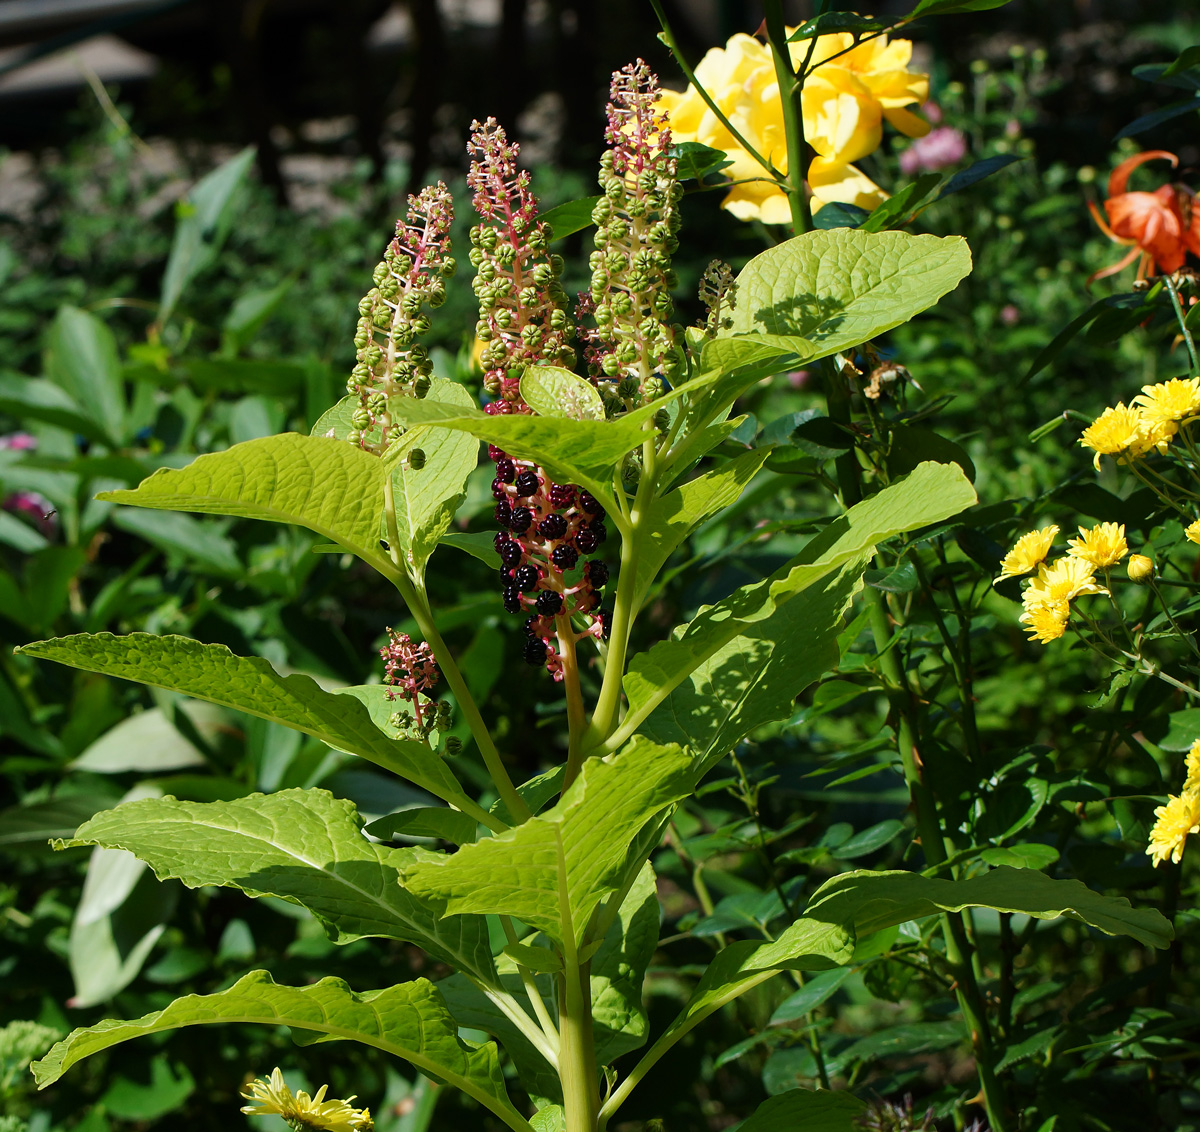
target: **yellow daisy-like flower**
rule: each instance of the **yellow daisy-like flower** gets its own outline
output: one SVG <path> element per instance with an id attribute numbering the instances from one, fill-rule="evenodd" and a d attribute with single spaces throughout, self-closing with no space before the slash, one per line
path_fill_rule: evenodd
<path id="1" fill-rule="evenodd" d="M 1174 864 L 1180 862 L 1188 835 L 1200 832 L 1200 789 L 1185 789 L 1180 796 L 1169 796 L 1167 804 L 1154 809 L 1156 821 L 1150 835 L 1149 852 L 1154 865 L 1158 866 L 1169 858 Z"/>
<path id="2" fill-rule="evenodd" d="M 1200 788 L 1200 740 L 1197 740 L 1187 753 L 1185 765 L 1186 776 L 1184 790 Z"/>
<path id="3" fill-rule="evenodd" d="M 1189 525 L 1184 531 L 1185 537 L 1192 542 L 1200 544 L 1200 520 L 1196 520 Z"/>
<path id="4" fill-rule="evenodd" d="M 1142 457 L 1155 450 L 1161 454 L 1166 452 L 1170 442 L 1178 432 L 1178 425 L 1175 421 L 1159 419 L 1146 413 L 1145 409 L 1139 409 L 1139 424 L 1137 436 L 1129 449 L 1129 457 Z"/>
<path id="5" fill-rule="evenodd" d="M 1092 564 L 1080 558 L 1066 556 L 1048 565 L 1044 563 L 1039 566 L 1037 577 L 1030 582 L 1025 591 L 1022 599 L 1027 611 L 1038 605 L 1048 605 L 1055 606 L 1066 603 L 1080 596 L 1095 594 L 1108 594 L 1107 590 L 1096 583 Z"/>
<path id="6" fill-rule="evenodd" d="M 1136 408 L 1128 407 L 1123 402 L 1114 407 L 1107 408 L 1081 435 L 1080 444 L 1095 450 L 1094 466 L 1099 469 L 1101 455 L 1120 455 L 1138 443 L 1142 430 L 1142 420 Z"/>
<path id="7" fill-rule="evenodd" d="M 1141 394 L 1133 398 L 1133 404 L 1140 408 L 1145 419 L 1152 423 L 1175 422 L 1194 415 L 1200 410 L 1200 378 L 1173 379 L 1166 382 L 1144 386 Z"/>
<path id="8" fill-rule="evenodd" d="M 371 1132 L 374 1126 L 368 1109 L 355 1109 L 348 1103 L 356 1098 L 324 1100 L 328 1086 L 322 1085 L 313 1098 L 302 1090 L 294 1095 L 284 1081 L 281 1070 L 275 1067 L 269 1080 L 255 1079 L 241 1094 L 253 1104 L 242 1107 L 241 1112 L 252 1115 L 278 1115 L 296 1130 L 323 1132 Z"/>
<path id="9" fill-rule="evenodd" d="M 1040 529 L 1029 532 L 1019 538 L 1013 547 L 1001 561 L 1001 572 L 996 581 L 1009 577 L 1022 575 L 1033 571 L 1045 558 L 1059 530 L 1058 525 L 1051 525 Z"/>
<path id="10" fill-rule="evenodd" d="M 1068 540 L 1071 556 L 1089 563 L 1096 568 L 1106 568 L 1118 564 L 1125 556 L 1129 550 L 1123 525 L 1109 522 L 1104 522 L 1090 529 L 1079 528 L 1080 538 Z"/>
<path id="11" fill-rule="evenodd" d="M 1069 614 L 1069 604 L 1064 601 L 1056 603 L 1039 603 L 1026 607 L 1019 619 L 1026 627 L 1031 639 L 1046 643 L 1064 636 Z"/>

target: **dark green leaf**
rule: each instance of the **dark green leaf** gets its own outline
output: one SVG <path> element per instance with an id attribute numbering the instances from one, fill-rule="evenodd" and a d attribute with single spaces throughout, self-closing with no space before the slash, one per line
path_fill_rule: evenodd
<path id="1" fill-rule="evenodd" d="M 553 231 L 552 242 L 565 238 L 592 225 L 592 212 L 601 198 L 597 195 L 563 203 L 541 215 L 539 219 L 551 226 Z"/>
<path id="2" fill-rule="evenodd" d="M 1200 95 L 1192 98 L 1179 101 L 1137 118 L 1126 126 L 1113 137 L 1114 142 L 1144 132 L 1173 119 L 1192 112 L 1200 111 Z"/>
<path id="3" fill-rule="evenodd" d="M 957 464 L 972 483 L 975 479 L 976 470 L 969 456 L 958 444 L 922 426 L 892 424 L 891 441 L 887 457 L 887 465 L 890 475 L 897 476 L 906 474 L 925 461 L 932 461 L 945 464 Z"/>
<path id="4" fill-rule="evenodd" d="M 866 1105 L 851 1093 L 840 1091 L 794 1089 L 766 1099 L 748 1119 L 739 1126 L 739 1132 L 795 1132 L 801 1128 L 805 1132 L 853 1132 L 860 1127 L 856 1118 L 864 1112 Z"/>
<path id="5" fill-rule="evenodd" d="M 913 183 L 893 195 L 873 210 L 860 227 L 860 231 L 869 232 L 879 232 L 891 229 L 909 213 L 921 206 L 941 182 L 942 178 L 939 173 L 928 173 L 921 176 Z"/>
<path id="6" fill-rule="evenodd" d="M 987 10 L 998 8 L 1007 4 L 1010 0 L 923 0 L 904 18 L 905 22 L 919 17 L 933 15 L 944 15 Z"/>
<path id="7" fill-rule="evenodd" d="M 849 32 L 857 36 L 870 32 L 881 31 L 891 25 L 873 18 L 862 16 L 852 12 L 840 12 L 835 11 L 823 13 L 802 23 L 788 38 L 789 42 L 803 41 L 822 35 L 838 32 Z"/>
<path id="8" fill-rule="evenodd" d="M 770 1018 L 768 1026 L 777 1026 L 800 1019 L 827 1001 L 853 973 L 853 967 L 841 967 L 816 974 L 807 979 L 803 987 L 780 1004 Z"/>
<path id="9" fill-rule="evenodd" d="M 477 821 L 470 816 L 449 808 L 417 807 L 400 811 L 374 821 L 365 827 L 365 832 L 374 837 L 385 840 L 394 838 L 398 835 L 437 838 L 461 845 L 475 841 L 477 830 Z"/>
<path id="10" fill-rule="evenodd" d="M 840 228 L 858 229 L 870 215 L 869 211 L 858 206 L 836 202 L 831 202 L 820 208 L 813 216 L 814 229 L 829 230 Z"/>
<path id="11" fill-rule="evenodd" d="M 681 181 L 691 179 L 702 181 L 708 174 L 719 171 L 733 164 L 725 152 L 694 141 L 687 141 L 671 146 L 671 153 L 678 159 L 678 177 Z"/>
<path id="12" fill-rule="evenodd" d="M 905 831 L 904 823 L 894 819 L 888 819 L 858 833 L 831 850 L 832 855 L 838 859 L 845 860 L 865 856 L 881 848 Z"/>
<path id="13" fill-rule="evenodd" d="M 1017 155 L 998 155 L 983 159 L 956 173 L 946 184 L 936 199 L 941 200 L 948 196 L 959 192 L 992 175 L 1002 169 L 1025 158 Z"/>

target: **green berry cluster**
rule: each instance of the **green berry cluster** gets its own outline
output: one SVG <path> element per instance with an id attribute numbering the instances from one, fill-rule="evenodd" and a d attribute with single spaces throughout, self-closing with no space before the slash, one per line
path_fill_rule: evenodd
<path id="1" fill-rule="evenodd" d="M 356 364 L 347 383 L 347 391 L 361 400 L 352 418 L 353 428 L 349 440 L 379 455 L 405 431 L 389 410 L 390 399 L 397 396 L 424 397 L 430 388 L 432 365 L 427 351 L 418 339 L 429 331 L 431 323 L 424 309 L 438 307 L 446 300 L 446 280 L 456 272 L 448 235 L 453 216 L 453 202 L 448 188 L 440 182 L 409 198 L 407 221 L 398 221 L 395 236 L 373 274 L 374 286 L 360 302 L 355 338 Z"/>

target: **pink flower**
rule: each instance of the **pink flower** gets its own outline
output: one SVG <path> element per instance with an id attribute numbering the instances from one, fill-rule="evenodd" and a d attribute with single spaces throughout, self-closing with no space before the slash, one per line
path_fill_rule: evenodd
<path id="1" fill-rule="evenodd" d="M 1004 325 L 1010 327 L 1016 325 L 1020 320 L 1020 313 L 1019 308 L 1015 305 L 1010 303 L 1002 307 L 999 313 L 999 317 Z"/>
<path id="2" fill-rule="evenodd" d="M 0 450 L 35 450 L 38 443 L 36 437 L 30 434 L 21 432 L 0 436 Z"/>
<path id="3" fill-rule="evenodd" d="M 46 498 L 35 492 L 18 491 L 5 498 L 2 505 L 5 511 L 25 514 L 32 518 L 43 535 L 50 537 L 57 531 L 58 523 L 54 506 Z"/>
<path id="4" fill-rule="evenodd" d="M 967 146 L 965 137 L 961 131 L 952 127 L 938 127 L 922 138 L 916 139 L 900 156 L 900 168 L 905 175 L 912 176 L 919 172 L 937 171 L 956 164 L 966 156 Z"/>

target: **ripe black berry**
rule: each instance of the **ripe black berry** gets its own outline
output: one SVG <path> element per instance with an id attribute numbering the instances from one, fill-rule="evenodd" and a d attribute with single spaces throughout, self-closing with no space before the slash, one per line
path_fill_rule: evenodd
<path id="1" fill-rule="evenodd" d="M 507 458 L 502 458 L 496 462 L 496 466 L 497 478 L 506 484 L 512 484 L 516 477 L 516 469 L 513 461 Z"/>
<path id="2" fill-rule="evenodd" d="M 517 507 L 510 510 L 508 525 L 513 532 L 521 534 L 528 530 L 533 520 L 533 513 L 527 507 Z M 500 521 L 498 515 L 496 521 Z M 498 506 L 508 506 L 502 504 Z"/>
<path id="3" fill-rule="evenodd" d="M 505 484 L 498 475 L 492 482 L 492 494 L 493 498 L 499 501 L 507 500 L 508 495 Z"/>
<path id="4" fill-rule="evenodd" d="M 557 592 L 549 590 L 543 590 L 538 594 L 536 605 L 539 613 L 545 616 L 555 616 L 561 611 L 563 604 L 563 596 Z"/>
<path id="5" fill-rule="evenodd" d="M 501 449 L 493 445 L 489 444 L 488 453 L 491 460 L 496 463 L 503 459 L 507 459 L 506 453 Z"/>
<path id="6" fill-rule="evenodd" d="M 516 543 L 510 540 L 503 544 L 499 549 L 499 553 L 502 561 L 505 566 L 511 568 L 515 568 L 520 563 L 523 553 L 520 546 Z"/>
<path id="7" fill-rule="evenodd" d="M 575 537 L 575 545 L 580 553 L 587 555 L 593 553 L 597 548 L 599 544 L 599 540 L 593 530 L 588 526 L 583 526 Z"/>
<path id="8" fill-rule="evenodd" d="M 523 653 L 524 660 L 532 666 L 539 666 L 544 663 L 547 649 L 543 641 L 537 638 L 530 637 L 524 644 Z"/>
<path id="9" fill-rule="evenodd" d="M 607 537 L 607 530 L 603 523 L 602 518 L 597 518 L 588 524 L 589 529 L 595 534 L 598 543 L 603 543 Z"/>
<path id="10" fill-rule="evenodd" d="M 538 491 L 540 484 L 537 474 L 529 469 L 520 473 L 516 479 L 516 492 L 519 497 L 528 497 L 533 495 Z"/>
<path id="11" fill-rule="evenodd" d="M 510 528 L 512 524 L 513 512 L 511 506 L 506 502 L 501 502 L 497 504 L 494 513 L 494 520 L 500 526 L 504 528 Z M 527 528 L 520 528 L 523 530 Z"/>
<path id="12" fill-rule="evenodd" d="M 588 580 L 593 586 L 602 587 L 606 585 L 609 579 L 609 567 L 602 561 L 596 560 L 588 563 L 586 570 Z"/>
<path id="13" fill-rule="evenodd" d="M 526 619 L 523 627 L 526 635 L 530 637 L 539 637 L 540 634 L 536 631 L 541 618 L 537 616 L 531 616 Z"/>
<path id="14" fill-rule="evenodd" d="M 551 504 L 557 509 L 566 509 L 573 504 L 575 497 L 575 490 L 572 486 L 555 484 L 550 487 L 549 496 Z"/>
<path id="15" fill-rule="evenodd" d="M 590 515 L 597 516 L 603 516 L 603 510 L 597 500 L 590 493 L 583 489 L 579 490 L 578 503 L 581 509 Z"/>
<path id="16" fill-rule="evenodd" d="M 557 513 L 551 513 L 538 524 L 538 533 L 544 538 L 552 540 L 560 539 L 566 534 L 568 527 L 565 517 Z"/>
<path id="17" fill-rule="evenodd" d="M 504 588 L 503 595 L 503 604 L 506 611 L 512 613 L 517 613 L 521 612 L 522 608 L 519 591 L 515 585 L 509 585 Z"/>
<path id="18" fill-rule="evenodd" d="M 551 557 L 552 562 L 559 570 L 566 571 L 572 569 L 577 563 L 579 555 L 577 550 L 569 544 L 564 543 L 554 548 Z"/>
<path id="19" fill-rule="evenodd" d="M 531 564 L 527 563 L 516 570 L 514 578 L 516 586 L 523 592 L 527 593 L 535 589 L 540 578 L 539 571 Z"/>
<path id="20" fill-rule="evenodd" d="M 612 614 L 610 611 L 604 611 L 600 613 L 599 618 L 601 625 L 601 629 L 602 639 L 608 640 L 611 632 Z"/>

